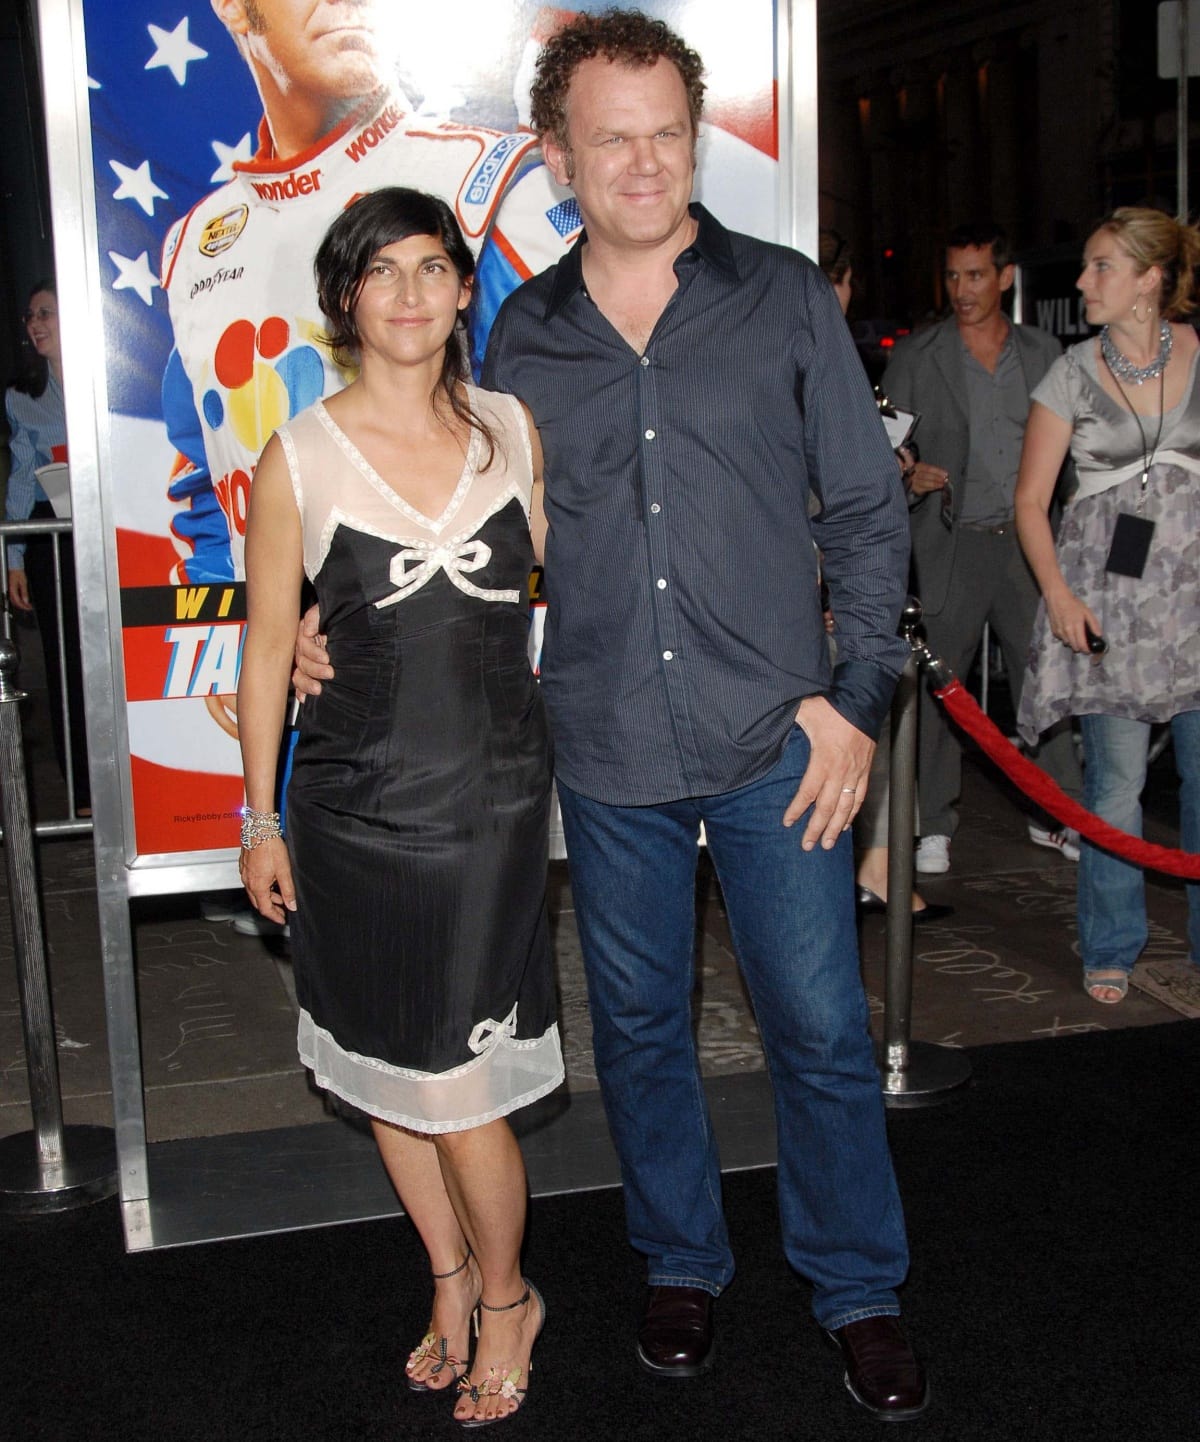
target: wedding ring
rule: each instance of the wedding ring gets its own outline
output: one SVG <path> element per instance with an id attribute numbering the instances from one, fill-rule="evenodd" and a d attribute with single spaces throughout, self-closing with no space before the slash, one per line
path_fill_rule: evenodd
<path id="1" fill-rule="evenodd" d="M 851 786 L 848 786 L 841 788 L 843 793 L 856 794 L 856 787 Z"/>

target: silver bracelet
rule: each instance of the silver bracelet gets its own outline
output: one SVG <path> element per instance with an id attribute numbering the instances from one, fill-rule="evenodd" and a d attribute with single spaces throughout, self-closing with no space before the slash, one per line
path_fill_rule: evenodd
<path id="1" fill-rule="evenodd" d="M 242 819 L 240 840 L 242 849 L 252 850 L 269 840 L 282 837 L 280 813 L 257 811 L 245 805 L 241 810 Z"/>

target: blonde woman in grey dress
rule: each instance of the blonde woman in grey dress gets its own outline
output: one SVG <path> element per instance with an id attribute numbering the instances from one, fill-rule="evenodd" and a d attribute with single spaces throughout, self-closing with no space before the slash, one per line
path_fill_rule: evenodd
<path id="1" fill-rule="evenodd" d="M 1085 749 L 1084 805 L 1112 825 L 1140 837 L 1150 727 L 1170 722 L 1180 781 L 1182 845 L 1200 852 L 1200 398 L 1197 333 L 1180 319 L 1194 308 L 1193 268 L 1200 259 L 1198 232 L 1156 210 L 1123 207 L 1103 222 L 1088 240 L 1078 286 L 1099 335 L 1074 346 L 1057 361 L 1034 392 L 1016 495 L 1016 521 L 1022 546 L 1043 592 L 1017 724 L 1027 742 L 1063 716 L 1079 715 Z M 1097 1003 L 1120 1003 L 1148 933 L 1142 870 L 1087 842 L 1078 869 L 1078 917 L 1084 988 Z M 1079 477 L 1055 543 L 1047 515 L 1057 476 L 1068 449 Z M 1191 961 L 1200 962 L 1200 885 L 1187 885 Z"/>

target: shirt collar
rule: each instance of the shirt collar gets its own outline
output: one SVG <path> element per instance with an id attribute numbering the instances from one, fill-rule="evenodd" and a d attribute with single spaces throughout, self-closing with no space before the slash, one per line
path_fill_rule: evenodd
<path id="1" fill-rule="evenodd" d="M 1012 321 L 1005 317 L 1007 324 L 1005 336 L 999 349 L 998 355 L 1003 355 L 1014 346 L 1014 329 Z M 960 330 L 956 329 L 956 333 L 958 341 L 964 353 L 970 355 L 970 350 Z"/>
<path id="2" fill-rule="evenodd" d="M 737 280 L 739 276 L 729 232 L 701 203 L 691 202 L 688 213 L 699 223 L 695 240 L 677 257 L 676 265 L 686 257 L 695 256 L 711 265 L 714 270 L 732 280 Z M 585 229 L 570 250 L 557 265 L 553 282 L 545 309 L 545 320 L 551 320 L 575 293 L 584 290 L 582 271 L 582 248 L 587 238 Z"/>

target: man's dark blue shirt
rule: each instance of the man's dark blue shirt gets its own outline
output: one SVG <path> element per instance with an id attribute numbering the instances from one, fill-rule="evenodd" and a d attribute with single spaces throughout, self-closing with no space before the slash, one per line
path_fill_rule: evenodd
<path id="1" fill-rule="evenodd" d="M 579 242 L 560 263 L 529 281 L 506 300 L 491 332 L 483 385 L 516 394 L 530 408 L 545 451 L 548 605 L 541 678 L 554 733 L 557 774 L 574 791 L 612 805 L 642 805 L 728 792 L 763 776 L 775 765 L 801 699 L 818 692 L 867 735 L 877 736 L 909 647 L 895 636 L 907 582 L 909 526 L 898 470 L 833 291 L 817 267 L 797 252 L 728 231 L 697 204 L 698 238 L 674 263 L 679 285 L 639 356 L 587 296 Z M 832 599 L 839 656 L 832 677 L 819 597 L 817 547 Z"/>

